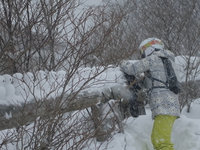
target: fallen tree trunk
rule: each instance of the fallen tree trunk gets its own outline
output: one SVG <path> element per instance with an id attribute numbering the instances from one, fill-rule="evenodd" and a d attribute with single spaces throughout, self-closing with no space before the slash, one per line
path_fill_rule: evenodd
<path id="1" fill-rule="evenodd" d="M 55 99 L 51 99 L 33 100 L 30 102 L 26 102 L 19 105 L 0 105 L 0 130 L 15 128 L 28 124 L 35 121 L 38 117 L 45 118 L 43 119 L 48 118 L 59 114 L 73 111 L 80 110 L 96 105 L 98 103 L 104 102 L 110 99 L 114 99 L 117 100 L 122 99 L 127 100 L 131 97 L 131 93 L 124 87 L 120 86 L 117 87 L 109 88 L 102 92 L 94 92 L 92 93 L 84 92 L 81 94 L 65 94 L 62 96 L 56 97 Z"/>
<path id="2" fill-rule="evenodd" d="M 57 114 L 62 113 L 70 112 L 71 111 L 80 110 L 91 106 L 94 105 L 100 101 L 98 100 L 102 100 L 99 94 L 94 93 L 96 94 L 88 96 L 80 95 L 76 98 L 68 100 L 70 96 L 66 95 L 57 97 L 54 99 L 43 100 L 37 101 L 32 100 L 31 102 L 20 104 L 22 105 L 10 105 L 8 106 L 4 105 L 0 105 L 0 119 L 1 123 L 0 126 L 0 130 L 2 130 L 10 128 L 17 127 L 28 124 L 34 121 L 37 117 L 46 118 L 51 117 L 51 115 L 57 113 Z"/>

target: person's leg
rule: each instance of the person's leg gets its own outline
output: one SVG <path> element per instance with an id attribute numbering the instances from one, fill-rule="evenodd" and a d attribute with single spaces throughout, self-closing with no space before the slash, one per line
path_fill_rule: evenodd
<path id="1" fill-rule="evenodd" d="M 155 117 L 154 123 L 151 136 L 152 143 L 154 147 L 155 150 L 174 150 L 173 145 L 171 142 L 171 135 L 172 129 L 174 122 L 177 117 L 173 116 L 165 115 L 159 115 Z"/>

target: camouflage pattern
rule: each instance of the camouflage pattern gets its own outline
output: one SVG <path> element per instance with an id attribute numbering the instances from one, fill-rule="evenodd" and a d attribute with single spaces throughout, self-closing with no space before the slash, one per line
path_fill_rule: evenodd
<path id="1" fill-rule="evenodd" d="M 178 99 L 178 95 L 175 94 L 168 89 L 166 88 L 165 84 L 154 80 L 152 83 L 152 79 L 151 79 L 147 77 L 149 76 L 145 77 L 144 84 L 145 88 L 150 89 L 149 92 L 148 91 L 149 102 L 152 113 L 152 117 L 155 118 L 155 116 L 160 115 L 168 115 L 180 117 L 180 107 Z M 172 61 L 175 62 L 175 57 L 173 53 L 171 51 L 167 50 L 158 50 L 160 51 L 155 51 L 149 56 L 140 60 L 135 63 L 131 63 L 130 61 L 122 61 L 120 65 L 120 68 L 126 73 L 130 75 L 138 75 L 142 73 L 146 72 L 149 70 L 151 73 L 151 77 L 158 79 L 164 82 L 166 82 L 166 78 L 165 69 L 162 60 L 158 57 L 164 57 L 168 58 Z M 154 88 L 152 89 L 151 88 L 155 86 L 158 86 L 162 88 Z"/>

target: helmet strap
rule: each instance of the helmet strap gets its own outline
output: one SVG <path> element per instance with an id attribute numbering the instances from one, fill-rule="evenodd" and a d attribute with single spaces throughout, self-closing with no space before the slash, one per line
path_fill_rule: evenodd
<path id="1" fill-rule="evenodd" d="M 150 56 L 155 50 L 155 48 L 153 47 L 149 47 L 144 51 L 145 55 L 146 56 Z"/>
<path id="2" fill-rule="evenodd" d="M 141 56 L 141 58 L 145 58 L 145 53 L 142 53 Z"/>

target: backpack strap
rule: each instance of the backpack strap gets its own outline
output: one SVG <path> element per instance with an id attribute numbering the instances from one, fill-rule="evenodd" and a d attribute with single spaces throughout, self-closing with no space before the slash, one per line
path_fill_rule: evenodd
<path id="1" fill-rule="evenodd" d="M 151 74 L 150 70 L 147 72 L 149 73 L 148 76 L 152 81 L 152 87 L 147 91 L 150 91 L 154 89 L 155 88 L 168 88 L 167 83 L 167 81 L 165 82 L 156 78 L 152 77 Z M 162 83 L 166 86 L 154 86 L 154 81 L 157 81 Z M 160 57 L 159 57 L 163 63 L 163 59 L 167 59 L 168 58 Z M 164 66 L 164 63 L 163 64 Z"/>
<path id="2" fill-rule="evenodd" d="M 152 82 L 152 87 L 147 91 L 149 92 L 154 89 L 157 88 L 167 88 L 167 83 L 155 78 L 151 78 Z M 164 84 L 166 85 L 164 86 L 154 86 L 154 81 L 158 81 Z"/>
<path id="3" fill-rule="evenodd" d="M 156 78 L 153 78 L 151 75 L 150 71 L 148 71 L 148 76 L 147 77 L 151 79 L 152 83 L 152 87 L 151 88 L 147 90 L 148 95 L 150 95 L 152 90 L 156 88 L 167 88 L 167 83 L 160 80 Z M 154 86 L 154 81 L 157 81 L 162 83 L 166 86 Z"/>
<path id="4" fill-rule="evenodd" d="M 150 78 L 152 79 L 152 83 L 154 81 L 162 82 L 161 83 L 165 84 L 164 88 L 166 86 L 167 88 L 167 83 L 156 78 L 152 78 L 154 77 Z M 155 85 L 154 87 L 156 87 Z"/>

